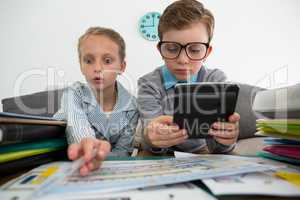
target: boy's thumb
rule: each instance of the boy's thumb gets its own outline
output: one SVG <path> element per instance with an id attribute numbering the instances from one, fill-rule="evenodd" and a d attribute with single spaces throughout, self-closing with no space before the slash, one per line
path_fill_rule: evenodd
<path id="1" fill-rule="evenodd" d="M 156 122 L 169 125 L 173 123 L 173 116 L 165 115 L 161 116 L 160 116 L 155 119 Z"/>

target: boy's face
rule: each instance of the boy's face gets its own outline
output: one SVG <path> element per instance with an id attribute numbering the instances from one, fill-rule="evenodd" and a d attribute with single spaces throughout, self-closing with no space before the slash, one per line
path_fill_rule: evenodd
<path id="1" fill-rule="evenodd" d="M 81 44 L 80 49 L 81 54 L 80 59 L 81 72 L 85 77 L 90 86 L 96 91 L 100 91 L 111 88 L 114 88 L 116 79 L 118 73 L 124 72 L 126 65 L 125 61 L 122 61 L 119 55 L 119 46 L 113 41 L 105 35 L 91 35 L 84 39 Z"/>
<path id="2" fill-rule="evenodd" d="M 210 53 L 213 47 L 206 48 L 203 44 L 203 46 L 195 46 L 191 45 L 186 47 L 186 51 L 182 48 L 177 58 L 170 59 L 168 58 L 163 58 L 167 67 L 174 76 L 179 80 L 189 80 L 190 76 L 198 73 L 203 63 Z M 181 30 L 177 30 L 173 29 L 163 33 L 162 42 L 166 41 L 171 42 L 175 42 L 181 45 L 185 45 L 189 43 L 199 42 L 204 43 L 208 43 L 209 38 L 207 32 L 206 25 L 201 22 L 197 22 L 192 24 L 186 28 Z M 194 52 L 199 52 L 200 49 L 204 50 L 203 56 L 196 58 L 201 58 L 201 60 L 194 60 L 190 59 L 186 52 L 188 52 L 190 56 L 193 56 Z M 179 48 L 171 44 L 166 45 L 165 50 L 170 52 L 170 53 L 174 52 L 179 51 L 180 47 Z"/>

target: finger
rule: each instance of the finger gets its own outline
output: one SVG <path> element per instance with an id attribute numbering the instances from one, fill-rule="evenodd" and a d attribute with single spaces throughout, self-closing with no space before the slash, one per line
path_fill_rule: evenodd
<path id="1" fill-rule="evenodd" d="M 235 123 L 239 121 L 240 119 L 240 115 L 239 114 L 235 112 L 234 114 L 230 115 L 228 121 L 232 123 Z"/>
<path id="2" fill-rule="evenodd" d="M 68 157 L 70 160 L 74 160 L 78 159 L 81 155 L 82 153 L 82 149 L 81 149 L 79 144 L 71 144 L 68 148 Z"/>
<path id="3" fill-rule="evenodd" d="M 210 129 L 209 131 L 209 135 L 211 135 L 219 138 L 226 139 L 233 139 L 238 137 L 238 131 L 234 131 L 222 130 L 216 130 Z"/>
<path id="4" fill-rule="evenodd" d="M 89 172 L 94 170 L 98 168 L 100 165 L 100 161 L 98 160 L 92 160 L 91 162 L 87 163 L 87 165 Z"/>
<path id="5" fill-rule="evenodd" d="M 216 130 L 225 130 L 232 131 L 237 129 L 237 125 L 236 123 L 220 122 L 215 122 L 214 124 L 213 122 L 212 128 Z"/>
<path id="6" fill-rule="evenodd" d="M 94 150 L 94 145 L 96 140 L 93 138 L 83 138 L 81 142 L 83 154 L 85 162 L 87 162 L 91 161 L 93 156 L 92 154 L 93 148 Z"/>
<path id="7" fill-rule="evenodd" d="M 173 122 L 173 116 L 165 115 L 161 116 L 160 116 L 154 119 L 153 122 L 161 123 L 162 124 L 171 125 Z"/>
<path id="8" fill-rule="evenodd" d="M 157 131 L 155 131 L 159 134 L 164 135 L 168 135 L 172 133 L 173 132 L 178 131 L 180 130 L 178 126 L 176 125 L 160 125 L 162 126 L 158 126 L 156 127 Z"/>
<path id="9" fill-rule="evenodd" d="M 187 131 L 183 129 L 178 131 L 173 132 L 169 132 L 169 134 L 158 134 L 155 132 L 150 133 L 148 136 L 150 141 L 158 141 L 174 139 L 182 137 L 185 137 L 187 135 Z"/>
<path id="10" fill-rule="evenodd" d="M 96 159 L 102 161 L 100 160 L 104 160 L 110 152 L 111 151 L 111 147 L 110 143 L 104 140 L 97 140 L 96 145 L 97 150 Z"/>
<path id="11" fill-rule="evenodd" d="M 166 148 L 179 144 L 183 143 L 188 137 L 186 136 L 184 137 L 182 137 L 170 140 L 159 141 L 155 141 L 153 144 L 158 147 L 162 148 Z"/>
<path id="12" fill-rule="evenodd" d="M 81 167 L 79 172 L 81 176 L 85 176 L 88 175 L 89 171 L 90 171 L 86 163 L 85 165 L 84 165 Z"/>
<path id="13" fill-rule="evenodd" d="M 156 140 L 162 140 L 160 141 L 167 140 L 171 140 L 183 138 L 187 137 L 187 131 L 184 129 L 174 132 L 172 132 L 168 135 L 158 135 L 156 136 Z"/>
<path id="14" fill-rule="evenodd" d="M 236 141 L 236 139 L 224 139 L 216 137 L 213 138 L 219 143 L 225 145 L 231 145 L 235 143 Z"/>

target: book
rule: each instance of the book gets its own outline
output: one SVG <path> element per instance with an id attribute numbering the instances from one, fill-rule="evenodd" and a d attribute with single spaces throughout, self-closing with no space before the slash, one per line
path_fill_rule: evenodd
<path id="1" fill-rule="evenodd" d="M 57 147 L 55 148 L 43 148 L 39 149 L 27 150 L 15 152 L 5 153 L 0 155 L 0 164 L 10 161 L 15 160 L 22 158 L 46 153 L 61 149 L 64 147 Z"/>
<path id="2" fill-rule="evenodd" d="M 0 154 L 16 152 L 27 150 L 32 150 L 44 148 L 52 148 L 67 147 L 67 143 L 66 138 L 56 138 L 54 139 L 48 139 L 41 141 L 31 142 L 27 142 L 15 144 L 5 145 L 0 146 Z"/>
<path id="3" fill-rule="evenodd" d="M 0 145 L 15 143 L 18 143 L 26 141 L 36 141 L 44 139 L 48 139 L 55 138 L 64 137 L 65 133 L 65 127 L 63 126 L 46 125 L 36 124 L 16 124 L 12 123 L 6 124 L 0 123 Z"/>
<path id="4" fill-rule="evenodd" d="M 25 114 L 21 114 L 6 112 L 0 112 L 0 117 L 9 117 L 13 118 L 28 119 L 44 120 L 50 120 L 55 121 L 55 119 L 51 117 L 40 116 L 32 115 Z"/>
<path id="5" fill-rule="evenodd" d="M 66 122 L 61 120 L 57 120 L 51 117 L 40 116 L 30 115 L 20 114 L 5 112 L 0 112 L 0 122 L 1 124 L 5 123 L 5 124 L 9 123 L 28 124 L 38 124 L 43 125 L 41 124 L 48 125 L 55 125 L 66 126 Z"/>
<path id="6" fill-rule="evenodd" d="M 300 161 L 300 146 L 296 146 L 282 145 L 273 145 L 271 146 L 267 146 L 263 148 L 263 151 L 265 151 L 276 155 L 283 156 L 290 158 L 297 159 Z"/>
<path id="7" fill-rule="evenodd" d="M 259 131 L 254 134 L 257 136 L 265 136 L 277 138 L 281 138 L 291 140 L 300 141 L 300 136 L 292 135 L 288 134 L 274 133 L 268 133 L 261 131 Z"/>
<path id="8" fill-rule="evenodd" d="M 284 156 L 282 156 L 276 155 L 265 151 L 261 151 L 256 154 L 259 156 L 265 158 L 267 158 L 280 161 L 288 163 L 295 165 L 300 165 L 300 160 Z"/>
<path id="9" fill-rule="evenodd" d="M 54 161 L 63 160 L 67 160 L 67 153 L 66 149 L 60 149 L 58 150 L 46 153 L 36 155 L 22 158 L 17 160 L 9 161 L 10 162 L 1 163 L 0 168 L 0 175 L 4 175 L 6 176 L 20 171 L 21 170 L 30 169 L 39 165 L 45 164 Z"/>

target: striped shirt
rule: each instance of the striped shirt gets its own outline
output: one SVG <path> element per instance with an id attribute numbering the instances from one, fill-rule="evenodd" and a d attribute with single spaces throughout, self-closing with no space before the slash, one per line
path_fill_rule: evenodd
<path id="1" fill-rule="evenodd" d="M 112 155 L 122 156 L 127 155 L 133 150 L 133 142 L 134 134 L 138 119 L 138 113 L 137 109 L 136 98 L 130 94 L 121 84 L 117 82 L 117 100 L 113 110 L 109 115 L 103 111 L 101 107 L 98 103 L 91 88 L 87 85 L 79 82 L 77 82 L 65 89 L 61 101 L 61 107 L 53 117 L 60 120 L 67 120 L 67 125 L 66 132 L 68 143 L 79 143 L 83 138 L 88 137 L 102 139 L 108 141 L 112 146 Z"/>

